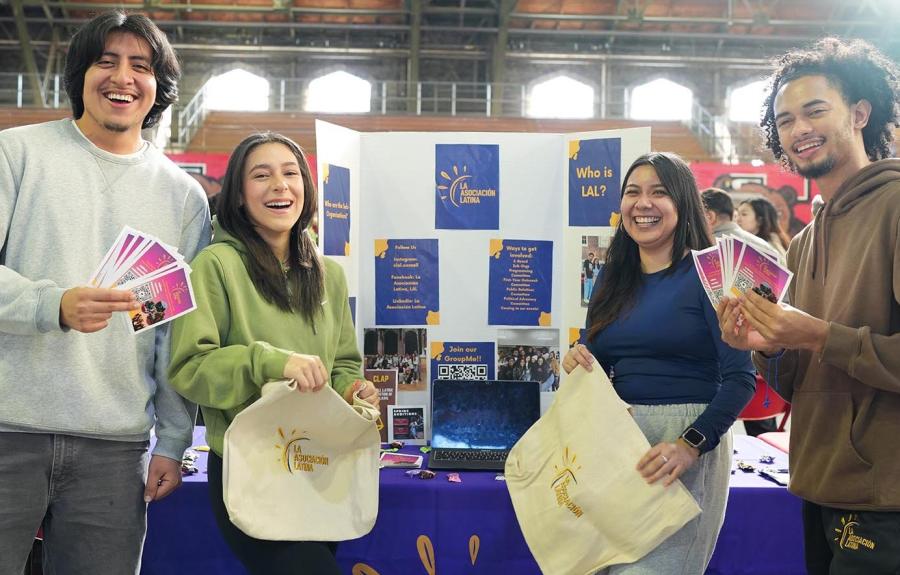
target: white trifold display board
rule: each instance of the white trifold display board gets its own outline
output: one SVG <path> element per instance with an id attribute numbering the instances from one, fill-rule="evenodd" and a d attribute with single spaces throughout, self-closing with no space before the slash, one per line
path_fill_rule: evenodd
<path id="1" fill-rule="evenodd" d="M 427 342 L 514 342 L 521 331 L 522 341 L 557 348 L 561 359 L 584 324 L 586 311 L 581 298 L 580 278 L 584 236 L 610 237 L 613 230 L 608 221 L 596 226 L 569 226 L 569 176 L 571 155 L 579 140 L 618 139 L 620 162 L 605 174 L 618 182 L 634 159 L 650 150 L 650 128 L 641 128 L 561 134 L 533 133 L 400 132 L 362 133 L 317 120 L 316 125 L 320 236 L 328 233 L 329 220 L 323 217 L 323 170 L 329 164 L 349 169 L 350 231 L 347 255 L 330 256 L 344 267 L 351 297 L 356 297 L 356 329 L 361 352 L 366 328 L 414 327 L 427 329 Z M 388 240 L 437 239 L 439 264 L 439 313 L 434 323 L 376 325 L 376 282 L 375 241 Z M 491 240 L 552 241 L 552 292 L 548 317 L 542 319 L 542 325 L 489 325 L 489 279 Z M 441 183 L 440 169 L 436 170 L 436 147 L 449 144 L 494 145 L 499 151 L 497 195 L 499 199 L 498 229 L 437 229 L 436 204 L 442 200 L 436 190 Z M 422 390 L 398 393 L 397 404 L 430 405 L 428 385 Z M 552 392 L 542 393 L 543 410 L 552 402 Z M 422 374 L 426 382 L 436 378 L 436 374 Z M 495 371 L 501 367 L 494 357 Z M 613 201 L 618 205 L 618 190 Z"/>

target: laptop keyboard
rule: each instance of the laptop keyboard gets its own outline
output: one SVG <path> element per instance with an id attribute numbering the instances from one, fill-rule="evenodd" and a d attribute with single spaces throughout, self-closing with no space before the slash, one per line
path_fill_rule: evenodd
<path id="1" fill-rule="evenodd" d="M 433 450 L 431 457 L 436 460 L 449 461 L 491 461 L 504 462 L 509 454 L 509 450 L 473 450 L 443 449 L 439 448 Z"/>

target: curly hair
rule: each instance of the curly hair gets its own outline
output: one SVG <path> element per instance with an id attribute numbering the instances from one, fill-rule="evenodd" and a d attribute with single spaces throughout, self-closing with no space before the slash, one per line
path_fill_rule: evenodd
<path id="1" fill-rule="evenodd" d="M 800 77 L 814 75 L 824 76 L 842 95 L 845 102 L 850 105 L 864 99 L 871 103 L 872 109 L 868 123 L 862 132 L 865 149 L 869 158 L 873 161 L 892 156 L 894 127 L 900 125 L 900 72 L 895 64 L 872 45 L 862 40 L 846 40 L 830 37 L 820 40 L 808 49 L 793 50 L 774 60 L 775 70 L 769 79 L 760 122 L 767 146 L 784 166 L 790 169 L 791 165 L 781 145 L 776 126 L 774 105 L 777 92 L 784 84 Z"/>

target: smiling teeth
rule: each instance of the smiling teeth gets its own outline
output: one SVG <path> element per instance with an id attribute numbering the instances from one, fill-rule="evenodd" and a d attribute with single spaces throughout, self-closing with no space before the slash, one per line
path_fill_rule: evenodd
<path id="1" fill-rule="evenodd" d="M 660 220 L 660 218 L 656 217 L 649 217 L 645 216 L 643 217 L 635 217 L 634 219 L 636 223 L 654 223 Z"/>
<path id="2" fill-rule="evenodd" d="M 134 98 L 130 95 L 114 93 L 105 94 L 108 99 L 126 102 L 127 103 L 131 103 Z"/>
<path id="3" fill-rule="evenodd" d="M 799 153 L 811 148 L 814 147 L 821 145 L 821 141 L 816 141 L 814 142 L 810 142 L 796 147 L 796 151 Z"/>
<path id="4" fill-rule="evenodd" d="M 267 207 L 274 208 L 281 208 L 290 207 L 292 204 L 292 202 L 272 202 L 265 204 Z"/>

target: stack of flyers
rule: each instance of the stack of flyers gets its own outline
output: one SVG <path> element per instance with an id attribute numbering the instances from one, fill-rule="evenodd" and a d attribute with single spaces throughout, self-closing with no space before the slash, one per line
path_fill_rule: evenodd
<path id="1" fill-rule="evenodd" d="M 717 238 L 717 245 L 700 251 L 692 250 L 696 270 L 709 299 L 715 308 L 724 296 L 737 298 L 751 289 L 774 303 L 780 303 L 794 274 L 779 264 L 777 255 L 744 242 L 732 236 Z"/>
<path id="2" fill-rule="evenodd" d="M 141 305 L 140 309 L 129 312 L 133 332 L 137 333 L 158 326 L 195 309 L 195 300 L 189 277 L 190 269 L 177 249 L 164 243 L 159 239 L 126 226 L 121 232 L 88 283 L 94 287 L 113 288 L 132 291 Z"/>

